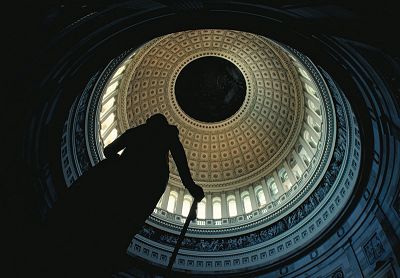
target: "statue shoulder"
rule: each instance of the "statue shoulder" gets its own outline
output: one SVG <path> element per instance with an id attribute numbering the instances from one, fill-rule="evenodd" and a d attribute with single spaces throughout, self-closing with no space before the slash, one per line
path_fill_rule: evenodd
<path id="1" fill-rule="evenodd" d="M 133 127 L 130 128 L 125 131 L 124 133 L 128 135 L 135 135 L 135 134 L 143 132 L 146 128 L 147 127 L 143 124 Z"/>
<path id="2" fill-rule="evenodd" d="M 170 135 L 177 136 L 179 135 L 179 128 L 178 130 L 177 126 L 173 125 L 169 125 L 168 128 L 168 132 Z"/>

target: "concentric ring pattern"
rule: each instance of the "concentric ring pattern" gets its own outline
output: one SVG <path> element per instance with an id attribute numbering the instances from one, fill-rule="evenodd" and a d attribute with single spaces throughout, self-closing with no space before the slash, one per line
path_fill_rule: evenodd
<path id="1" fill-rule="evenodd" d="M 120 120 L 119 127 L 121 133 L 127 129 L 141 124 L 151 115 L 160 112 L 166 115 L 170 123 L 178 126 L 181 140 L 186 151 L 193 178 L 205 188 L 227 189 L 251 183 L 273 171 L 290 153 L 299 136 L 304 116 L 304 96 L 299 74 L 285 51 L 273 41 L 253 34 L 228 30 L 207 29 L 181 32 L 168 35 L 152 40 L 136 52 L 127 68 L 120 86 L 117 102 L 117 116 Z M 185 114 L 176 101 L 174 90 L 175 82 L 180 72 L 187 64 L 196 59 L 209 56 L 221 57 L 231 62 L 239 68 L 245 78 L 247 90 L 245 99 L 239 110 L 229 118 L 219 122 L 209 123 L 197 121 Z M 178 171 L 170 158 L 171 183 L 179 183 Z"/>

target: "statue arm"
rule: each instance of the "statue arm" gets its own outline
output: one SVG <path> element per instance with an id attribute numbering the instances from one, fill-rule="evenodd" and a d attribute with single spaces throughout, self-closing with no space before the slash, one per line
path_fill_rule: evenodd
<path id="1" fill-rule="evenodd" d="M 115 158 L 119 156 L 118 153 L 118 152 L 126 147 L 126 144 L 128 135 L 128 131 L 126 132 L 117 138 L 111 143 L 104 148 L 104 154 L 106 158 Z"/>
<path id="2" fill-rule="evenodd" d="M 174 127 L 175 130 L 171 136 L 170 149 L 171 153 L 176 165 L 183 184 L 186 187 L 197 202 L 204 198 L 204 194 L 203 189 L 194 182 L 192 178 L 188 164 L 186 155 L 183 146 L 180 141 L 178 135 L 178 131 L 176 127 Z"/>

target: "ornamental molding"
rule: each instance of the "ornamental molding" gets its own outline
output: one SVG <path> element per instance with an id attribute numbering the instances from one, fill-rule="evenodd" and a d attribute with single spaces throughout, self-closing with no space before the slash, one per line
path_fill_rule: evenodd
<path id="1" fill-rule="evenodd" d="M 161 112 L 166 116 L 171 124 L 177 125 L 180 131 L 180 138 L 185 148 L 194 180 L 207 189 L 232 189 L 254 182 L 270 173 L 289 155 L 296 141 L 302 126 L 304 112 L 304 101 L 302 84 L 298 73 L 283 49 L 272 41 L 253 34 L 235 31 L 214 29 L 216 30 L 195 30 L 176 33 L 164 36 L 148 43 L 142 48 L 136 51 L 136 55 L 126 70 L 120 86 L 117 113 L 122 133 L 128 128 L 142 124 L 152 114 Z M 230 61 L 240 69 L 246 81 L 247 91 L 244 103 L 234 115 L 225 120 L 215 123 L 206 123 L 195 120 L 186 115 L 176 102 L 174 91 L 175 81 L 183 67 L 195 59 L 207 56 L 217 56 Z M 170 183 L 181 187 L 181 182 L 175 165 L 170 158 Z"/>

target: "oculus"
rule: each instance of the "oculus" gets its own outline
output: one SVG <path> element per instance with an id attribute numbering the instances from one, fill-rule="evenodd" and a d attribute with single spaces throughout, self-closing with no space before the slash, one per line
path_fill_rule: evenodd
<path id="1" fill-rule="evenodd" d="M 237 112 L 245 100 L 246 90 L 245 80 L 239 69 L 231 62 L 225 59 L 218 57 L 202 57 L 191 62 L 183 68 L 177 78 L 175 86 L 175 95 L 178 103 L 181 108 L 186 114 L 195 119 L 204 122 L 218 122 L 228 118 Z"/>

